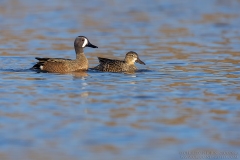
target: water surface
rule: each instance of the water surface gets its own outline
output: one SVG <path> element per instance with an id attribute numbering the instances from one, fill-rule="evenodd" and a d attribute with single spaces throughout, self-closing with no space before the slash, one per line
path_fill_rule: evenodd
<path id="1" fill-rule="evenodd" d="M 0 136 L 0 159 L 7 160 L 22 159 L 26 160 L 35 159 L 41 160 L 48 159 L 64 160 L 69 159 L 117 159 L 121 160 L 136 159 L 180 159 L 180 153 L 184 152 L 203 151 L 225 152 L 230 151 L 239 154 L 240 140 L 240 82 L 240 1 L 209 0 L 193 1 L 187 0 L 177 1 L 173 0 L 145 1 L 111 1 L 107 0 L 81 1 L 43 0 L 38 2 L 26 0 L 2 0 L 0 4 Z M 37 61 L 33 57 L 52 57 L 75 58 L 73 43 L 75 37 L 81 35 L 88 37 L 92 44 L 97 45 L 98 49 L 86 48 L 85 52 L 91 68 L 98 64 L 97 56 L 123 59 L 126 52 L 132 50 L 137 52 L 147 66 L 137 64 L 139 71 L 133 74 L 113 73 L 106 73 L 91 71 L 80 73 L 61 74 L 53 73 L 37 73 L 28 69 Z"/>

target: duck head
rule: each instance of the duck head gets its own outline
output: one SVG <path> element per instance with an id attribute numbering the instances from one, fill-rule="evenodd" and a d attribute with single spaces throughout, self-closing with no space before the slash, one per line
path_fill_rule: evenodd
<path id="1" fill-rule="evenodd" d="M 90 43 L 90 41 L 84 36 L 79 36 L 75 39 L 74 43 L 74 47 L 77 48 L 86 48 L 84 47 L 98 48 L 98 47 Z"/>
<path id="2" fill-rule="evenodd" d="M 142 61 L 140 59 L 137 53 L 132 51 L 131 51 L 127 53 L 125 57 L 125 61 L 129 64 L 134 64 L 135 62 L 141 64 L 145 65 L 146 64 Z"/>

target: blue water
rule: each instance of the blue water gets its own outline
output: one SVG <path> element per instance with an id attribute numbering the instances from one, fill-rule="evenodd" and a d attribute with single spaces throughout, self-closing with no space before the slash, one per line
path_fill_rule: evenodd
<path id="1" fill-rule="evenodd" d="M 81 1 L 63 1 L 57 0 L 36 2 L 26 0 L 18 1 L 8 1 L 2 0 L 0 4 L 0 137 L 0 160 L 37 159 L 41 160 L 50 159 L 62 160 L 69 159 L 117 159 L 121 160 L 136 159 L 144 160 L 149 159 L 188 159 L 181 157 L 183 153 L 189 153 L 194 156 L 202 156 L 201 159 L 212 159 L 196 152 L 215 152 L 214 156 L 224 156 L 229 153 L 225 159 L 239 158 L 240 136 L 240 108 L 240 16 L 239 11 L 240 1 L 201 0 L 193 2 L 189 0 L 180 1 L 168 0 L 150 1 L 111 1 L 105 0 Z M 92 44 L 97 45 L 98 49 L 86 48 L 85 53 L 92 68 L 98 64 L 97 56 L 103 57 L 123 59 L 126 53 L 131 50 L 136 51 L 146 66 L 137 64 L 139 71 L 133 74 L 96 72 L 91 70 L 85 72 L 64 74 L 54 73 L 38 73 L 28 69 L 36 63 L 35 57 L 75 58 L 73 44 L 74 38 L 80 35 L 86 36 Z"/>

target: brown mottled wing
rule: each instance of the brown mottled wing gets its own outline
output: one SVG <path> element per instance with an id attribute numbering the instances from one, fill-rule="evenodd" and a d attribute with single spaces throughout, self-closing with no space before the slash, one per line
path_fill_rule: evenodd
<path id="1" fill-rule="evenodd" d="M 96 69 L 101 71 L 110 72 L 124 72 L 126 69 L 126 65 L 124 61 L 118 60 L 113 60 L 111 59 L 98 57 L 100 64 L 93 69 Z"/>
<path id="2" fill-rule="evenodd" d="M 36 57 L 37 61 L 38 60 L 40 61 L 31 68 L 34 69 L 39 69 L 40 71 L 40 67 L 43 66 L 44 70 L 43 68 L 44 71 L 53 72 L 68 72 L 68 68 L 66 64 L 66 62 L 70 60 L 70 59 L 54 58 L 42 58 Z"/>
<path id="3" fill-rule="evenodd" d="M 100 63 L 105 63 L 110 61 L 114 61 L 111 59 L 98 57 L 99 63 L 102 64 Z"/>
<path id="4" fill-rule="evenodd" d="M 34 58 L 40 61 L 40 62 L 49 61 L 59 61 L 72 60 L 70 59 L 56 58 L 42 58 L 36 57 Z"/>
<path id="5" fill-rule="evenodd" d="M 110 59 L 98 57 L 99 62 L 100 64 L 92 69 L 95 69 L 101 71 L 103 71 L 103 66 L 105 63 L 105 61 L 110 60 Z"/>

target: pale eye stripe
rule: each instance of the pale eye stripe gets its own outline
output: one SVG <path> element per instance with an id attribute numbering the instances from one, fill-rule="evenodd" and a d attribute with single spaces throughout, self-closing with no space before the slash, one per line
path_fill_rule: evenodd
<path id="1" fill-rule="evenodd" d="M 88 42 L 86 38 L 84 38 L 84 42 L 82 46 L 83 47 L 85 47 L 86 46 Z"/>

